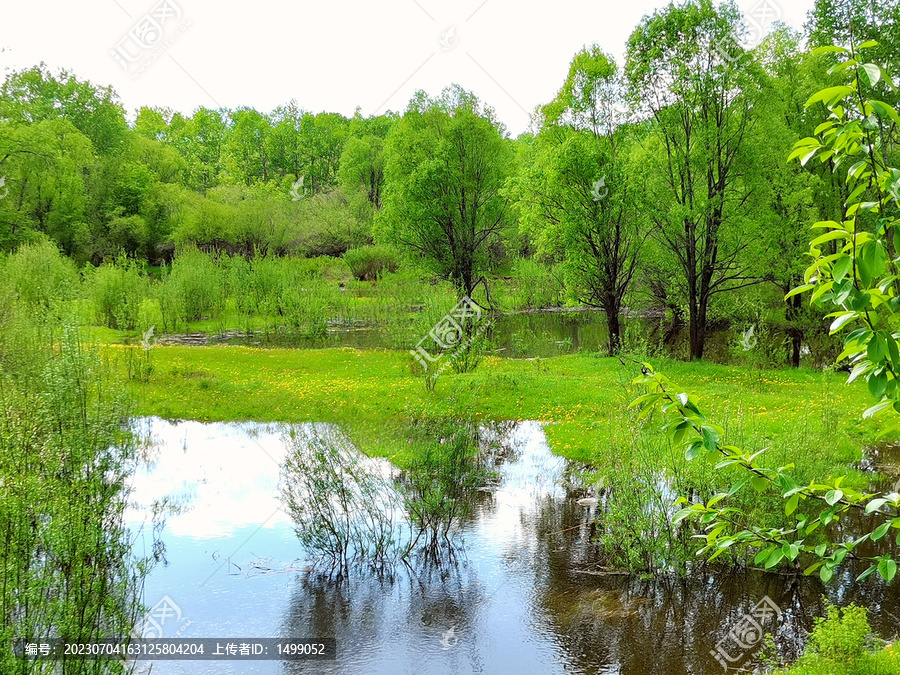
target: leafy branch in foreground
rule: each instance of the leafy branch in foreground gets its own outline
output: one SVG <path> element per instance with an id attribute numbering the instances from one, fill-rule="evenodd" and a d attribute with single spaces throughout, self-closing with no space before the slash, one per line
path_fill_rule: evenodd
<path id="1" fill-rule="evenodd" d="M 859 53 L 878 44 L 873 41 L 852 48 L 826 47 L 814 51 L 833 53 L 842 59 L 829 72 L 850 74 L 849 84 L 822 89 L 807 101 L 807 108 L 821 102 L 828 111 L 828 119 L 815 129 L 816 136 L 798 141 L 788 160 L 799 159 L 804 166 L 816 156 L 823 163 L 830 161 L 834 172 L 848 164 L 846 181 L 849 193 L 842 222 L 823 221 L 812 227 L 827 230 L 811 242 L 809 255 L 814 259 L 805 274 L 805 283 L 788 294 L 787 298 L 811 291 L 811 304 L 830 309 L 832 335 L 852 325 L 837 362 L 849 359 L 852 367 L 848 382 L 863 376 L 878 403 L 864 412 L 863 418 L 900 412 L 900 334 L 893 329 L 900 321 L 900 223 L 897 216 L 900 199 L 900 169 L 889 166 L 892 152 L 896 150 L 900 117 L 892 106 L 867 95 L 881 85 L 895 92 L 896 86 L 884 67 L 862 61 Z M 900 494 L 867 494 L 842 486 L 843 476 L 828 484 L 814 481 L 800 486 L 787 472 L 795 466 L 765 467 L 757 461 L 763 451 L 751 454 L 721 441 L 725 431 L 708 421 L 687 394 L 670 394 L 668 381 L 645 363 L 635 383 L 648 385 L 649 392 L 632 403 L 645 416 L 657 408 L 673 418 L 665 427 L 672 444 L 684 446 L 688 461 L 704 453 L 721 459 L 715 468 L 739 467 L 743 475 L 727 490 L 702 503 L 678 502 L 687 505 L 675 515 L 675 521 L 696 520 L 704 529 L 705 544 L 698 554 L 712 553 L 710 561 L 735 545 L 760 548 L 754 562 L 770 569 L 785 560 L 797 564 L 802 554 L 813 558 L 805 573 L 819 572 L 822 581 L 830 581 L 836 568 L 848 558 L 871 563 L 859 577 L 860 581 L 877 571 L 888 583 L 896 577 L 897 563 L 890 554 L 863 556 L 857 551 L 864 541 L 882 542 L 891 529 L 900 529 Z M 756 527 L 744 511 L 734 506 L 718 506 L 748 485 L 761 494 L 776 490 L 784 502 L 784 513 L 797 519 L 795 524 L 779 528 Z M 855 539 L 838 542 L 829 540 L 825 529 L 853 509 L 872 520 L 871 530 Z M 882 433 L 900 429 L 900 421 L 895 417 Z M 820 537 L 810 539 L 821 526 Z"/>
<path id="2" fill-rule="evenodd" d="M 775 468 L 765 466 L 758 461 L 763 452 L 750 453 L 723 442 L 724 430 L 708 420 L 686 393 L 671 394 L 669 381 L 645 362 L 640 376 L 632 382 L 648 386 L 649 391 L 632 402 L 631 406 L 639 408 L 641 418 L 660 408 L 671 419 L 664 427 L 672 445 L 684 448 L 686 459 L 690 461 L 702 455 L 720 459 L 715 469 L 738 467 L 745 470 L 727 491 L 717 493 L 705 502 L 689 503 L 683 496 L 676 503 L 688 504 L 673 517 L 674 524 L 686 519 L 698 521 L 706 534 L 696 535 L 706 542 L 697 554 L 711 553 L 711 561 L 737 544 L 761 549 L 753 561 L 769 569 L 785 560 L 797 562 L 802 554 L 809 554 L 816 559 L 804 570 L 807 575 L 818 570 L 823 582 L 830 580 L 836 568 L 847 558 L 870 561 L 871 565 L 859 578 L 865 578 L 877 570 L 886 581 L 891 581 L 897 573 L 897 564 L 890 555 L 870 557 L 859 555 L 855 550 L 864 542 L 882 540 L 891 528 L 900 528 L 900 496 L 897 492 L 881 495 L 863 493 L 842 485 L 844 477 L 838 477 L 831 485 L 814 481 L 802 486 L 789 474 L 793 464 Z M 765 528 L 748 524 L 749 516 L 739 507 L 721 505 L 724 500 L 734 496 L 748 485 L 760 494 L 776 491 L 784 501 L 784 513 L 795 518 L 795 525 L 777 528 Z M 871 531 L 851 541 L 835 543 L 821 543 L 810 537 L 819 529 L 838 522 L 852 508 L 881 521 Z"/>

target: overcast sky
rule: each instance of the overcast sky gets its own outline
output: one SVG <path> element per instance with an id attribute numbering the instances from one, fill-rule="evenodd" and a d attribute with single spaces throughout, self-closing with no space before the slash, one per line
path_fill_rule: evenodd
<path id="1" fill-rule="evenodd" d="M 514 137 L 526 129 L 533 107 L 550 100 L 563 82 L 571 56 L 582 46 L 596 42 L 622 62 L 627 38 L 642 16 L 665 4 L 662 0 L 544 0 L 530 4 L 522 0 L 329 0 L 314 2 L 301 0 L 68 0 L 7 2 L 0 17 L 0 63 L 6 71 L 45 62 L 54 70 L 67 67 L 80 78 L 114 86 L 130 114 L 143 105 L 162 106 L 190 114 L 196 107 L 253 107 L 266 112 L 295 98 L 302 109 L 352 114 L 358 105 L 364 115 L 403 110 L 417 88 L 435 94 L 450 83 L 459 83 L 493 106 Z M 739 0 L 739 6 L 763 26 L 778 18 L 800 29 L 814 0 Z"/>

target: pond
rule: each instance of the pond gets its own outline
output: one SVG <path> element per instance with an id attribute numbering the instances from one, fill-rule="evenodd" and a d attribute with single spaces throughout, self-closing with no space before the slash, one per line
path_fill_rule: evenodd
<path id="1" fill-rule="evenodd" d="M 487 332 L 491 352 L 501 357 L 518 358 L 544 358 L 581 352 L 598 352 L 606 350 L 608 341 L 605 315 L 599 311 L 584 309 L 569 310 L 543 310 L 504 314 L 495 321 Z M 324 337 L 308 337 L 282 332 L 251 334 L 234 331 L 218 334 L 165 335 L 159 339 L 161 344 L 185 344 L 189 345 L 234 344 L 265 347 L 293 347 L 302 348 L 347 347 L 359 349 L 390 348 L 393 340 L 373 326 L 348 326 L 335 322 Z M 714 362 L 727 363 L 732 360 L 731 345 L 739 336 L 735 331 L 722 328 L 708 331 L 705 358 Z M 670 325 L 666 319 L 637 317 L 623 320 L 623 325 L 630 325 L 632 332 L 654 345 L 662 344 Z M 678 358 L 687 358 L 689 353 L 687 328 L 682 326 L 674 331 L 668 344 L 662 349 L 665 353 Z"/>
<path id="2" fill-rule="evenodd" d="M 133 480 L 128 523 L 137 533 L 135 547 L 143 554 L 153 547 L 153 503 L 166 503 L 168 514 L 159 534 L 166 558 L 146 578 L 143 601 L 150 607 L 164 600 L 174 608 L 160 625 L 162 637 L 209 638 L 271 637 L 336 638 L 338 659 L 313 663 L 269 661 L 155 661 L 152 673 L 571 673 L 678 674 L 721 672 L 722 653 L 747 660 L 760 644 L 754 625 L 776 635 L 784 654 L 796 653 L 813 618 L 823 612 L 822 595 L 842 604 L 856 601 L 869 607 L 872 626 L 882 635 L 894 635 L 900 590 L 887 588 L 875 578 L 853 585 L 854 570 L 847 568 L 826 587 L 815 578 L 754 572 L 646 579 L 598 571 L 591 523 L 596 506 L 577 502 L 586 494 L 565 461 L 551 453 L 540 422 L 507 423 L 497 431 L 503 452 L 496 455 L 497 481 L 480 492 L 472 515 L 462 524 L 457 555 L 434 565 L 399 567 L 387 574 L 358 573 L 340 582 L 317 572 L 300 546 L 279 497 L 279 476 L 286 454 L 282 426 L 239 423 L 207 424 L 146 418 L 139 423 L 143 433 L 154 440 Z M 752 608 L 769 607 L 768 617 L 752 619 Z M 735 636 L 743 640 L 746 651 L 735 646 Z M 389 470 L 384 459 L 373 463 Z"/>

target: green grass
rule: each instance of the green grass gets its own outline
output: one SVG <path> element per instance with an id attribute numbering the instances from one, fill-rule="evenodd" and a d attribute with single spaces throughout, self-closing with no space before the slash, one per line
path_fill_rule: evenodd
<path id="1" fill-rule="evenodd" d="M 809 655 L 803 657 L 789 669 L 776 671 L 776 675 L 900 675 L 900 652 L 891 646 L 874 653 L 868 653 L 850 663 L 837 663 L 817 655 Z"/>
<path id="2" fill-rule="evenodd" d="M 390 456 L 401 465 L 407 462 L 409 450 L 389 446 L 390 430 L 416 418 L 466 415 L 485 420 L 538 420 L 548 423 L 546 430 L 554 452 L 571 459 L 599 465 L 615 462 L 629 450 L 629 432 L 637 427 L 626 406 L 641 392 L 629 382 L 637 370 L 614 359 L 581 354 L 529 361 L 488 357 L 474 373 L 460 374 L 444 371 L 434 393 L 427 393 L 412 358 L 402 351 L 333 349 L 312 350 L 264 349 L 235 346 L 195 347 L 167 346 L 154 348 L 149 355 L 153 370 L 148 382 L 133 384 L 141 414 L 206 421 L 244 420 L 298 422 L 315 421 L 343 424 L 373 454 Z M 863 385 L 845 385 L 846 375 L 808 370 L 763 371 L 710 364 L 654 360 L 655 367 L 696 398 L 708 417 L 726 428 L 728 441 L 754 451 L 768 446 L 771 463 L 795 462 L 819 473 L 847 472 L 847 466 L 859 460 L 862 446 L 874 439 L 875 425 L 860 418 L 870 399 Z M 111 345 L 108 351 L 120 354 L 129 348 Z M 661 420 L 648 422 L 654 434 Z"/>

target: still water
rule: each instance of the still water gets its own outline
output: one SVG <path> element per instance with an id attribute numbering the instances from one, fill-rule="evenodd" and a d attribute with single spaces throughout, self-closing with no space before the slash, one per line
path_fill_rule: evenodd
<path id="1" fill-rule="evenodd" d="M 509 358 L 544 358 L 581 352 L 599 352 L 607 349 L 608 337 L 605 316 L 602 312 L 590 310 L 536 311 L 501 315 L 487 331 L 490 353 Z M 324 337 L 306 337 L 296 334 L 277 332 L 250 335 L 234 331 L 217 335 L 213 334 L 167 335 L 160 338 L 160 343 L 197 345 L 218 344 L 235 344 L 264 347 L 290 347 L 303 348 L 346 347 L 368 349 L 396 347 L 392 339 L 373 326 L 346 327 L 333 325 Z M 648 318 L 622 319 L 623 325 L 630 326 L 632 333 L 665 353 L 684 360 L 689 354 L 687 329 L 683 327 L 674 331 L 668 344 L 661 344 L 669 328 L 667 320 Z M 715 362 L 728 363 L 732 358 L 732 345 L 739 336 L 734 330 L 709 330 L 704 358 Z"/>
<path id="2" fill-rule="evenodd" d="M 887 638 L 898 630 L 898 589 L 887 589 L 876 579 L 850 586 L 855 572 L 849 568 L 826 587 L 816 579 L 754 572 L 651 580 L 598 573 L 590 523 L 596 507 L 577 504 L 586 492 L 573 482 L 565 460 L 551 454 L 540 422 L 524 422 L 500 428 L 499 483 L 481 492 L 473 515 L 463 526 L 456 558 L 429 566 L 400 567 L 390 575 L 356 574 L 339 583 L 311 569 L 277 494 L 285 450 L 281 425 L 176 423 L 150 417 L 140 422 L 143 433 L 153 439 L 141 468 L 134 474 L 128 522 L 136 533 L 137 553 L 151 551 L 154 504 L 164 503 L 168 514 L 158 535 L 165 546 L 164 557 L 145 581 L 144 602 L 151 607 L 165 598 L 177 609 L 162 624 L 162 637 L 209 638 L 272 637 L 337 638 L 338 659 L 332 662 L 226 661 L 155 661 L 150 672 L 164 675 L 182 673 L 603 673 L 676 675 L 724 672 L 715 651 L 741 624 L 748 654 L 738 653 L 732 641 L 725 652 L 745 658 L 759 646 L 745 615 L 768 596 L 780 614 L 763 629 L 776 635 L 785 655 L 797 650 L 813 617 L 822 613 L 822 594 L 841 604 L 853 601 L 869 606 L 872 626 Z"/>

